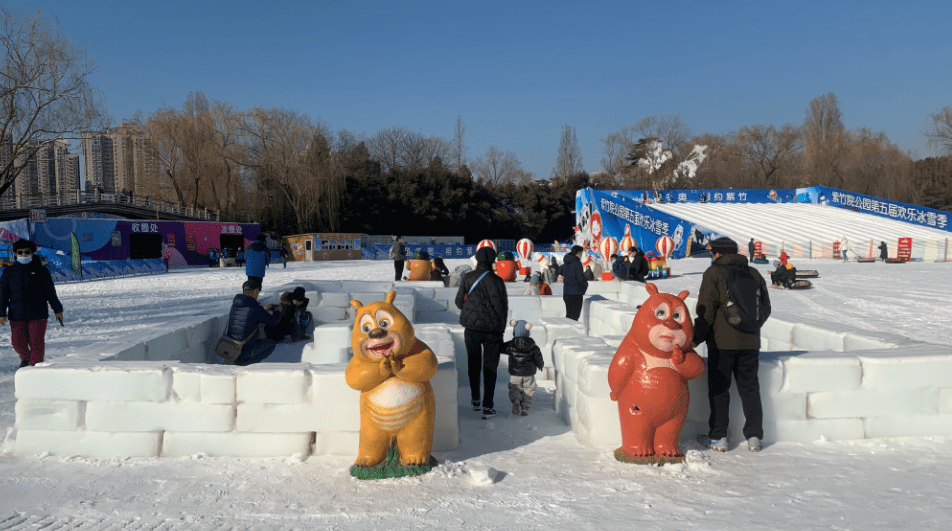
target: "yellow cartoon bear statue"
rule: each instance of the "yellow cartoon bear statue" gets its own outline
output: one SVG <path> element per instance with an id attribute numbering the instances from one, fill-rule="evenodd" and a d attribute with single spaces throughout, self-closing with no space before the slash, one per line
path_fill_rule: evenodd
<path id="1" fill-rule="evenodd" d="M 435 399 L 429 380 L 437 373 L 438 363 L 433 351 L 415 336 L 412 324 L 393 304 L 396 294 L 391 290 L 383 301 L 364 305 L 355 299 L 350 302 L 357 311 L 352 336 L 353 355 L 345 372 L 347 384 L 360 392 L 360 411 L 361 419 L 358 455 L 350 473 L 361 480 L 424 474 L 434 465 L 431 455 L 435 416 Z"/>

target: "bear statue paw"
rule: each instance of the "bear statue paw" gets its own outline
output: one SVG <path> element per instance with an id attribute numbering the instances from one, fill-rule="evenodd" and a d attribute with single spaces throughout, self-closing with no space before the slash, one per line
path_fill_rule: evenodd
<path id="1" fill-rule="evenodd" d="M 653 464 L 656 457 L 654 453 L 643 453 L 643 450 L 637 448 L 627 451 L 622 448 L 617 448 L 614 453 L 616 460 L 623 462 L 635 464 Z"/>

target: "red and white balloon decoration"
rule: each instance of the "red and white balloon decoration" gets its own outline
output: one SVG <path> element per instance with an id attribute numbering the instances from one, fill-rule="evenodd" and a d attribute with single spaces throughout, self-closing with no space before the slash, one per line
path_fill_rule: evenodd
<path id="1" fill-rule="evenodd" d="M 665 257 L 669 256 L 673 252 L 674 248 L 674 242 L 672 238 L 666 235 L 659 237 L 655 244 L 656 249 L 660 256 Z"/>
<path id="2" fill-rule="evenodd" d="M 607 262 L 611 263 L 611 255 L 616 254 L 618 250 L 618 241 L 613 237 L 610 236 L 603 239 L 599 244 L 599 252 L 602 258 Z"/>
<path id="3" fill-rule="evenodd" d="M 495 252 L 496 248 L 495 245 L 493 241 L 488 239 L 483 239 L 485 240 L 480 241 L 478 245 L 477 246 L 477 250 L 478 250 L 484 247 L 488 247 L 494 250 Z"/>
<path id="4" fill-rule="evenodd" d="M 518 241 L 516 245 L 516 249 L 518 253 L 523 260 L 529 260 L 534 248 L 532 241 L 527 238 L 525 238 Z"/>

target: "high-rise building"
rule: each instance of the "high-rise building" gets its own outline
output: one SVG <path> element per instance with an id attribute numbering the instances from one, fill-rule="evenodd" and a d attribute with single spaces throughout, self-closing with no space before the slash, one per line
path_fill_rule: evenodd
<path id="1" fill-rule="evenodd" d="M 125 123 L 117 127 L 101 132 L 84 133 L 82 141 L 86 172 L 86 180 L 94 186 L 99 186 L 104 193 L 114 193 L 123 191 L 139 193 L 145 183 L 154 182 L 158 174 L 158 164 L 147 133 L 140 125 Z"/>

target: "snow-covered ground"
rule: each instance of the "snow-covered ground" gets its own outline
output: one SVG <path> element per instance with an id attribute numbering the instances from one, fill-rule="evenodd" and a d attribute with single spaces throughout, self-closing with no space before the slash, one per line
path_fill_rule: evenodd
<path id="1" fill-rule="evenodd" d="M 649 205 L 658 210 L 673 215 L 734 238 L 743 246 L 752 238 L 778 246 L 784 242 L 789 253 L 795 243 L 805 244 L 810 241 L 828 243 L 840 241 L 845 235 L 858 254 L 865 255 L 869 240 L 875 241 L 873 256 L 879 256 L 875 246 L 885 240 L 894 254 L 897 239 L 901 237 L 911 237 L 915 246 L 929 240 L 944 240 L 952 236 L 949 232 L 830 206 L 792 203 L 773 204 L 717 203 L 667 203 Z M 771 255 L 776 256 L 779 251 L 772 251 Z"/>
<path id="2" fill-rule="evenodd" d="M 909 438 L 769 445 L 758 455 L 739 447 L 718 455 L 689 443 L 687 465 L 658 468 L 628 465 L 615 461 L 609 449 L 584 448 L 553 411 L 553 383 L 542 382 L 530 417 L 511 417 L 503 406 L 496 420 L 483 421 L 466 408 L 460 409 L 460 448 L 436 455 L 442 464 L 424 477 L 365 482 L 351 478 L 347 470 L 353 459 L 329 456 L 294 459 L 181 458 L 101 460 L 71 457 L 22 458 L 0 453 L 0 529 L 150 529 L 173 530 L 212 529 L 562 529 L 570 526 L 579 529 L 947 529 L 952 518 L 952 440 L 944 438 Z M 812 291 L 770 291 L 776 317 L 851 330 L 886 330 L 922 341 L 952 345 L 952 263 L 867 264 L 798 260 L 796 266 L 821 272 Z M 241 270 L 197 269 L 163 275 L 58 285 L 65 308 L 66 327 L 49 327 L 47 358 L 64 356 L 68 350 L 203 311 L 219 313 L 245 280 Z M 268 270 L 264 286 L 277 286 L 299 279 L 390 280 L 393 273 L 391 262 L 356 261 L 296 264 Z M 18 361 L 9 344 L 9 327 L 0 328 L 0 436 L 14 425 L 14 375 Z M 672 262 L 675 277 L 658 283 L 664 292 L 696 291 L 708 259 L 696 258 Z M 492 485 L 479 485 L 473 480 L 490 467 L 498 471 Z M 498 386 L 496 402 L 507 404 L 505 386 Z M 468 404 L 468 391 L 461 388 L 460 404 Z M 447 260 L 450 269 L 464 261 Z"/>

